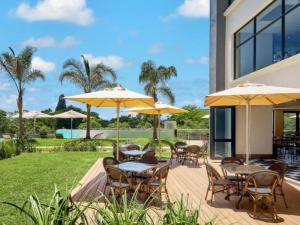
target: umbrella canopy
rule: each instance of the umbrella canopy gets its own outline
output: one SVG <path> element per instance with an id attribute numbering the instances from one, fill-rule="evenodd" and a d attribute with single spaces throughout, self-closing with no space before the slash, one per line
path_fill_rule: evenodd
<path id="1" fill-rule="evenodd" d="M 71 140 L 73 137 L 73 119 L 80 119 L 80 118 L 84 119 L 88 117 L 84 114 L 77 112 L 73 110 L 69 110 L 69 111 L 54 115 L 53 114 L 53 118 L 70 119 L 71 121 Z"/>
<path id="2" fill-rule="evenodd" d="M 73 96 L 65 97 L 65 99 L 70 100 L 76 101 L 88 104 L 92 106 L 101 107 L 115 107 L 117 116 L 117 160 L 119 153 L 119 116 L 121 107 L 127 108 L 132 107 L 154 107 L 154 101 L 152 97 L 151 97 L 134 92 L 120 86 L 112 88 L 108 88 L 100 91 Z"/>
<path id="3" fill-rule="evenodd" d="M 154 115 L 171 114 L 183 113 L 187 112 L 187 110 L 175 107 L 171 105 L 165 104 L 158 102 L 156 102 L 154 106 L 155 107 L 138 107 L 129 109 L 128 112 L 134 112 L 138 113 Z M 160 138 L 160 119 L 159 117 L 158 130 L 159 130 L 158 134 L 158 138 Z"/>
<path id="4" fill-rule="evenodd" d="M 179 108 L 176 107 L 171 105 L 165 104 L 158 102 L 156 103 L 155 103 L 154 107 L 138 107 L 132 108 L 127 111 L 132 112 L 147 114 L 159 115 L 166 114 L 174 114 L 187 112 L 187 110 Z"/>
<path id="5" fill-rule="evenodd" d="M 208 114 L 201 117 L 203 119 L 209 119 L 210 117 L 210 115 Z"/>
<path id="6" fill-rule="evenodd" d="M 76 101 L 88 104 L 92 106 L 101 107 L 123 107 L 127 108 L 132 107 L 151 107 L 154 105 L 154 101 L 152 97 L 147 96 L 131 91 L 130 91 L 125 88 L 118 86 L 114 88 L 108 88 L 101 91 L 66 97 L 64 99 Z"/>
<path id="7" fill-rule="evenodd" d="M 25 119 L 29 119 L 44 118 L 51 118 L 52 116 L 41 112 L 35 111 L 31 111 L 29 112 L 24 112 L 23 114 L 23 118 Z M 13 118 L 18 118 L 19 116 L 19 114 L 16 114 L 11 117 Z"/>
<path id="8" fill-rule="evenodd" d="M 262 84 L 246 83 L 236 87 L 222 91 L 206 96 L 205 101 L 205 106 L 246 106 L 246 161 L 248 164 L 249 158 L 249 125 L 250 121 L 249 114 L 249 106 L 253 105 L 257 106 L 262 105 L 275 105 L 283 103 L 294 100 L 300 99 L 300 89 L 273 86 L 269 86 Z"/>
<path id="9" fill-rule="evenodd" d="M 22 118 L 23 117 L 25 119 L 33 119 L 33 129 L 35 135 L 36 132 L 36 119 L 45 118 L 52 118 L 52 116 L 38 111 L 31 111 L 27 112 L 23 112 Z M 18 113 L 14 115 L 13 114 L 12 118 L 19 118 L 19 114 Z"/>
<path id="10" fill-rule="evenodd" d="M 84 114 L 77 112 L 73 110 L 69 110 L 69 111 L 58 114 L 51 116 L 54 118 L 69 119 L 77 119 L 82 118 L 86 118 L 88 117 Z"/>

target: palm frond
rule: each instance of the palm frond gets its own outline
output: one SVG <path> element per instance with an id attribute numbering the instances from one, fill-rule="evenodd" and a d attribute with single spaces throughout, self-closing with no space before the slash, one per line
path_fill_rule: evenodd
<path id="1" fill-rule="evenodd" d="M 24 48 L 21 52 L 18 57 L 18 59 L 22 65 L 22 67 L 24 71 L 32 69 L 31 68 L 31 66 L 33 55 L 36 51 L 36 48 L 28 46 Z"/>
<path id="2" fill-rule="evenodd" d="M 103 64 L 103 63 L 99 63 L 101 64 L 98 64 L 92 67 L 92 74 L 97 75 L 95 76 L 100 76 L 104 78 L 105 76 L 109 76 L 109 78 L 111 78 L 113 82 L 115 82 L 117 78 L 117 75 L 113 68 L 110 67 Z"/>
<path id="3" fill-rule="evenodd" d="M 175 102 L 175 96 L 170 87 L 166 86 L 162 86 L 158 88 L 159 93 L 161 94 L 169 100 L 171 104 L 174 104 Z"/>
<path id="4" fill-rule="evenodd" d="M 157 74 L 156 67 L 154 63 L 154 62 L 149 60 L 149 61 L 143 63 L 141 67 L 141 71 L 139 77 L 139 82 L 142 83 L 152 82 L 156 82 L 157 78 Z"/>
<path id="5" fill-rule="evenodd" d="M 90 80 L 90 74 L 91 76 L 90 69 L 90 64 L 88 60 L 83 56 L 85 55 L 83 55 L 81 56 L 83 60 L 83 64 L 85 69 L 85 72 L 87 76 L 88 80 Z"/>
<path id="6" fill-rule="evenodd" d="M 85 79 L 83 79 L 81 74 L 77 73 L 77 71 L 69 71 L 67 70 L 62 72 L 59 78 L 60 82 L 62 82 L 66 79 L 77 86 L 84 89 L 85 92 L 91 92 L 87 89 L 89 89 L 89 87 Z"/>
<path id="7" fill-rule="evenodd" d="M 24 82 L 27 83 L 31 82 L 32 81 L 36 81 L 34 80 L 40 79 L 44 81 L 45 79 L 45 77 L 42 71 L 40 70 L 34 70 L 36 69 L 32 70 L 24 79 Z"/>
<path id="8" fill-rule="evenodd" d="M 170 78 L 175 77 L 177 77 L 177 71 L 175 67 L 173 66 L 168 67 L 160 66 L 159 66 L 157 70 L 158 70 L 159 75 L 159 79 L 163 82 L 170 80 Z"/>

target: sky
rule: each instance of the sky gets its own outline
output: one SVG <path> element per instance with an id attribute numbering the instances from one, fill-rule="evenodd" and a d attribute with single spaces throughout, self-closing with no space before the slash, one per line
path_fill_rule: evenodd
<path id="1" fill-rule="evenodd" d="M 32 62 L 34 68 L 42 70 L 46 77 L 45 81 L 37 81 L 27 86 L 24 98 L 24 109 L 29 110 L 41 110 L 49 108 L 54 110 L 60 94 L 69 95 L 82 94 L 81 89 L 66 81 L 61 84 L 58 80 L 64 61 L 70 58 L 79 59 L 83 53 L 93 64 L 101 62 L 116 69 L 118 77 L 117 82 L 130 90 L 143 93 L 143 87 L 138 81 L 141 64 L 148 60 L 153 60 L 157 65 L 176 66 L 178 76 L 168 82 L 176 97 L 175 105 L 179 107 L 190 104 L 195 104 L 202 108 L 204 97 L 208 92 L 209 18 L 209 0 L 153 0 L 149 1 L 133 0 L 74 0 L 70 1 L 54 0 L 0 0 L 0 53 L 8 51 L 8 47 L 12 47 L 17 53 L 24 47 L 28 45 L 38 47 Z M 5 73 L 0 73 L 0 110 L 13 111 L 17 109 L 16 105 L 17 91 Z M 114 109 L 93 108 L 103 118 L 107 119 L 115 117 Z M 68 101 L 67 105 L 74 105 L 85 109 L 83 104 Z M 166 99 L 160 97 L 161 102 L 168 103 Z M 122 114 L 126 114 L 126 110 L 122 109 Z"/>

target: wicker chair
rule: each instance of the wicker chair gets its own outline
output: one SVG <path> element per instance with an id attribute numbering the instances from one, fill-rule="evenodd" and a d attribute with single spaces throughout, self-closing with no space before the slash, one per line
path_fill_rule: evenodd
<path id="1" fill-rule="evenodd" d="M 222 159 L 221 162 L 222 165 L 231 164 L 242 165 L 244 164 L 243 160 L 237 157 L 226 157 Z M 228 175 L 226 170 L 222 167 L 222 172 L 225 178 L 232 180 L 236 180 L 237 177 L 235 176 L 230 176 Z"/>
<path id="2" fill-rule="evenodd" d="M 115 165 L 119 163 L 115 158 L 111 157 L 105 157 L 103 160 L 103 164 L 105 171 L 106 169 L 106 167 L 109 166 Z"/>
<path id="3" fill-rule="evenodd" d="M 283 162 L 276 162 L 274 163 L 267 169 L 278 172 L 278 173 L 280 177 L 277 186 L 275 190 L 274 197 L 276 202 L 276 194 L 278 194 L 282 196 L 285 204 L 285 207 L 288 208 L 287 202 L 285 196 L 283 189 L 283 185 L 285 176 L 288 170 L 288 164 L 287 164 Z M 279 193 L 277 192 L 276 191 L 277 188 L 279 191 Z"/>
<path id="4" fill-rule="evenodd" d="M 171 156 L 170 160 L 172 164 L 173 160 L 175 160 L 179 162 L 183 163 L 184 159 L 184 157 L 186 153 L 182 151 L 179 152 L 177 148 L 171 143 L 168 143 L 171 151 Z"/>
<path id="5" fill-rule="evenodd" d="M 133 185 L 130 178 L 129 177 L 125 172 L 116 167 L 112 166 L 106 166 L 107 178 L 107 183 L 106 188 L 110 187 L 109 192 L 112 188 L 113 189 L 115 194 L 120 196 L 124 194 L 126 190 L 127 193 L 128 192 L 132 190 L 134 186 Z"/>
<path id="6" fill-rule="evenodd" d="M 166 184 L 167 184 L 167 179 L 169 171 L 170 165 L 168 164 L 165 165 L 159 168 L 154 172 L 152 176 L 144 181 L 144 186 L 147 193 L 148 194 L 150 194 L 154 192 L 156 193 L 157 192 L 162 198 L 162 194 L 165 193 L 167 198 L 168 202 L 170 201 L 168 192 Z"/>
<path id="7" fill-rule="evenodd" d="M 277 212 L 275 206 L 275 199 L 274 197 L 275 189 L 277 185 L 280 178 L 277 172 L 273 171 L 260 171 L 251 174 L 247 177 L 245 185 L 243 189 L 241 199 L 241 204 L 243 198 L 248 195 L 252 199 L 253 203 L 253 217 L 256 218 L 256 216 L 257 202 L 260 201 L 269 202 L 273 210 L 273 215 L 274 219 L 278 219 Z"/>
<path id="8" fill-rule="evenodd" d="M 144 151 L 147 150 L 150 146 L 150 145 L 149 141 L 146 145 L 145 144 L 142 150 Z"/>
<path id="9" fill-rule="evenodd" d="M 200 157 L 204 158 L 203 159 L 204 164 L 206 162 L 208 162 L 208 142 L 205 143 L 201 146 Z"/>
<path id="10" fill-rule="evenodd" d="M 177 149 L 182 149 L 182 146 L 186 146 L 187 144 L 187 143 L 180 141 L 179 141 L 174 144 Z"/>
<path id="11" fill-rule="evenodd" d="M 135 144 L 128 144 L 126 147 L 126 148 L 128 151 L 133 150 L 140 150 L 140 146 Z"/>
<path id="12" fill-rule="evenodd" d="M 139 161 L 140 162 L 150 164 L 157 164 L 158 162 L 157 158 L 155 156 L 155 151 L 147 151 L 142 157 Z"/>
<path id="13" fill-rule="evenodd" d="M 186 159 L 190 161 L 197 163 L 195 164 L 198 165 L 199 163 L 199 159 L 201 155 L 201 150 L 200 146 L 196 145 L 189 145 L 186 149 L 187 155 Z"/>
<path id="14" fill-rule="evenodd" d="M 229 200 L 231 194 L 230 191 L 235 188 L 236 184 L 231 181 L 222 177 L 217 171 L 217 170 L 207 163 L 205 163 L 209 183 L 208 186 L 207 191 L 205 196 L 205 200 L 207 200 L 208 194 L 210 190 L 211 192 L 211 201 L 210 199 L 211 203 L 215 194 L 221 192 L 225 192 L 227 193 L 225 199 L 228 200 Z"/>

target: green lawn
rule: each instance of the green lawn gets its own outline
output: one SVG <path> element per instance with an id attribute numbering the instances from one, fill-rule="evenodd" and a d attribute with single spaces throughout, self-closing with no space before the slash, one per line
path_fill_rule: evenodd
<path id="1" fill-rule="evenodd" d="M 40 197 L 42 201 L 47 203 L 53 192 L 55 183 L 63 191 L 69 190 L 78 183 L 78 182 L 99 157 L 104 157 L 111 154 L 111 152 L 57 152 L 53 153 L 35 153 L 23 154 L 17 157 L 0 161 L 0 200 L 16 203 L 23 203 L 26 198 L 31 194 L 36 193 Z M 0 224 L 4 223 L 8 225 L 11 224 L 25 224 L 20 215 L 10 207 L 1 205 L 0 208 Z"/>

